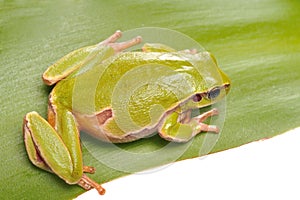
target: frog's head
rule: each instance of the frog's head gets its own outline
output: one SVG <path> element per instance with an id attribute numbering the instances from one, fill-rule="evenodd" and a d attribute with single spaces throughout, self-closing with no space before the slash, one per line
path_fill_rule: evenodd
<path id="1" fill-rule="evenodd" d="M 194 93 L 189 96 L 186 100 L 181 103 L 181 108 L 186 109 L 192 109 L 199 108 L 214 104 L 222 99 L 227 95 L 230 90 L 231 81 L 227 75 L 218 67 L 217 62 L 215 58 L 210 52 L 206 52 L 199 53 L 200 60 L 194 61 L 194 65 L 198 70 L 201 74 L 201 81 L 198 82 L 200 86 L 196 89 Z"/>
<path id="2" fill-rule="evenodd" d="M 204 92 L 200 92 L 193 95 L 192 96 L 187 102 L 187 104 L 192 104 L 194 108 L 199 108 L 214 104 L 224 98 L 227 93 L 229 92 L 230 88 L 230 83 L 224 83 L 224 84 L 216 86 L 213 87 Z"/>

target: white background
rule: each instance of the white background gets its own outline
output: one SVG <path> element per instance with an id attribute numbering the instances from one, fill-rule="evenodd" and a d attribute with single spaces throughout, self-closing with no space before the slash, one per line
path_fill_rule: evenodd
<path id="1" fill-rule="evenodd" d="M 117 179 L 102 185 L 106 190 L 106 194 L 100 197 L 94 189 L 79 196 L 76 200 L 98 199 L 105 200 L 110 200 L 125 199 L 136 200 L 171 199 L 175 200 L 184 199 L 190 200 L 197 199 L 206 199 L 204 200 L 217 199 L 244 200 L 249 199 L 253 200 L 268 199 L 300 200 L 300 128 L 300 127 L 288 132 L 267 140 L 259 141 L 244 145 L 240 147 L 198 158 L 177 162 L 166 167 L 166 166 Z"/>

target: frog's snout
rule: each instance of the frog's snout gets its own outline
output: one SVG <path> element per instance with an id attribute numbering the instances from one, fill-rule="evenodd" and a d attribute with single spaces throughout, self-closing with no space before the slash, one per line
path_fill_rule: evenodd
<path id="1" fill-rule="evenodd" d="M 227 95 L 229 93 L 231 86 L 231 84 L 230 83 L 226 83 L 225 82 L 224 87 Z"/>

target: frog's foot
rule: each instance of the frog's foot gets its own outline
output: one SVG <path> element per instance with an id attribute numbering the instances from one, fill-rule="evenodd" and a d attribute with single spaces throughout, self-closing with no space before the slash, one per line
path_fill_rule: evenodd
<path id="1" fill-rule="evenodd" d="M 112 47 L 115 51 L 116 52 L 120 52 L 126 49 L 136 45 L 140 43 L 141 43 L 142 39 L 140 36 L 138 36 L 130 40 L 124 42 L 118 43 L 109 43 L 108 46 Z"/>
<path id="2" fill-rule="evenodd" d="M 219 113 L 217 109 L 215 108 L 211 110 L 204 113 L 193 118 L 195 120 L 199 123 L 199 128 L 198 126 L 199 133 L 202 132 L 210 132 L 219 133 L 219 128 L 214 125 L 208 125 L 201 122 L 203 122 L 209 117 L 218 115 Z"/>
<path id="3" fill-rule="evenodd" d="M 142 39 L 140 36 L 138 36 L 130 40 L 124 42 L 116 43 L 117 40 L 122 36 L 122 32 L 118 30 L 112 35 L 105 40 L 99 43 L 98 46 L 108 46 L 112 47 L 115 51 L 116 52 L 120 52 L 128 48 L 138 44 L 141 43 Z"/>
<path id="4" fill-rule="evenodd" d="M 105 190 L 102 186 L 91 179 L 85 175 L 83 173 L 83 175 L 79 182 L 78 181 L 78 185 L 79 185 L 86 190 L 91 190 L 89 189 L 95 188 L 98 192 L 100 195 L 104 195 L 105 194 Z"/>

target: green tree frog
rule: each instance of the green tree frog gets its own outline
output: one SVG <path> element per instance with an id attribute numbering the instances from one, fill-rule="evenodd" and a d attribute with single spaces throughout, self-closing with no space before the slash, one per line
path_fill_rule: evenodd
<path id="1" fill-rule="evenodd" d="M 79 131 L 82 130 L 103 141 L 118 143 L 134 141 L 157 132 L 164 139 L 176 142 L 185 142 L 201 132 L 213 132 L 218 133 L 219 129 L 215 126 L 203 123 L 208 117 L 219 114 L 217 110 L 213 109 L 193 118 L 190 111 L 213 104 L 221 99 L 230 91 L 230 80 L 219 68 L 214 57 L 208 52 L 197 52 L 193 50 L 186 50 L 178 51 L 163 44 L 144 44 L 141 51 L 124 51 L 129 48 L 142 42 L 140 36 L 124 42 L 116 43 L 117 39 L 123 34 L 117 30 L 113 35 L 96 45 L 81 48 L 70 53 L 60 59 L 43 73 L 43 81 L 48 85 L 55 85 L 49 96 L 48 115 L 48 122 L 36 112 L 27 113 L 24 119 L 23 129 L 25 145 L 28 156 L 32 163 L 38 167 L 55 174 L 69 184 L 77 184 L 87 190 L 94 188 L 98 190 L 99 194 L 104 194 L 105 190 L 97 183 L 88 177 L 85 173 L 92 173 L 96 170 L 92 167 L 83 165 Z"/>

